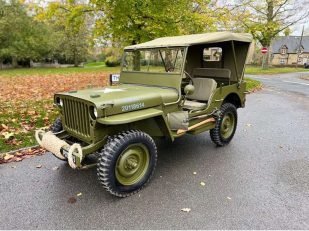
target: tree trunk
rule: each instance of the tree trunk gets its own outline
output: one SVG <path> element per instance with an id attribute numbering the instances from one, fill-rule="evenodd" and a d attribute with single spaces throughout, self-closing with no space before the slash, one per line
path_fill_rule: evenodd
<path id="1" fill-rule="evenodd" d="M 79 63 L 78 61 L 77 52 L 75 52 L 73 53 L 74 59 L 73 57 L 74 61 L 74 67 L 78 67 Z"/>
<path id="2" fill-rule="evenodd" d="M 16 57 L 12 57 L 12 64 L 13 68 L 16 68 L 18 66 L 17 59 Z"/>
<path id="3" fill-rule="evenodd" d="M 3 60 L 4 59 L 0 58 L 0 68 L 2 71 L 3 67 Z"/>

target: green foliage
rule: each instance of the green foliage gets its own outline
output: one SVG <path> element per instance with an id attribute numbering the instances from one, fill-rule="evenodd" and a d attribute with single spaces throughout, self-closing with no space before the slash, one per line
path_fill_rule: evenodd
<path id="1" fill-rule="evenodd" d="M 54 58 L 56 59 L 65 61 L 67 63 L 74 63 L 75 66 L 77 66 L 83 61 L 85 61 L 88 53 L 88 49 L 92 40 L 89 24 L 90 19 L 86 13 L 88 6 L 81 4 L 76 1 L 72 0 L 67 1 L 57 2 L 53 2 L 49 4 L 47 8 L 43 8 L 39 9 L 39 13 L 36 17 L 40 20 L 43 21 L 51 27 L 52 27 L 56 34 L 55 41 L 58 45 L 54 53 Z"/>
<path id="2" fill-rule="evenodd" d="M 107 67 L 115 67 L 120 65 L 120 61 L 118 57 L 114 56 L 110 56 L 106 58 L 105 63 Z"/>
<path id="3" fill-rule="evenodd" d="M 167 0 L 156 1 L 150 0 L 92 0 L 91 3 L 94 4 L 95 8 L 100 16 L 96 22 L 96 36 L 103 36 L 103 39 L 110 39 L 122 45 L 135 44 L 147 41 L 158 37 L 194 33 L 198 33 L 207 30 L 214 30 L 215 23 L 215 19 L 212 17 L 214 13 L 208 1 L 196 0 L 198 1 L 184 0 L 171 1 Z"/>
<path id="4" fill-rule="evenodd" d="M 253 92 L 258 90 L 262 88 L 262 83 L 260 81 L 249 78 L 245 78 L 246 84 L 246 90 L 250 92 Z"/>
<path id="5" fill-rule="evenodd" d="M 242 2 L 241 7 L 244 12 L 242 16 L 243 18 L 242 22 L 249 32 L 251 32 L 255 39 L 256 39 L 265 47 L 269 47 L 272 41 L 279 33 L 284 31 L 286 35 L 290 33 L 289 27 L 300 21 L 308 16 L 309 12 L 303 10 L 303 6 L 294 0 L 263 0 L 259 1 L 253 0 L 246 0 Z"/>
<path id="6" fill-rule="evenodd" d="M 10 1 L 6 1 L 0 0 L 0 13 L 1 11 L 0 20 L 0 59 L 10 58 L 16 66 L 17 61 L 34 60 L 39 60 L 48 56 L 49 52 L 53 49 L 53 44 L 51 39 L 52 31 L 48 28 L 42 23 L 35 20 L 27 14 L 27 11 L 24 5 L 23 5 L 18 1 L 14 0 Z"/>

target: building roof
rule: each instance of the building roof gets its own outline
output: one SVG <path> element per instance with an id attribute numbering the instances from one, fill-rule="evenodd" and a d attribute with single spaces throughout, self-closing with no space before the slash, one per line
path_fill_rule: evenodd
<path id="1" fill-rule="evenodd" d="M 288 48 L 287 53 L 296 53 L 300 43 L 301 36 L 279 36 L 273 40 L 271 45 L 271 49 L 273 53 L 281 53 L 280 51 L 281 47 L 285 45 Z M 304 49 L 303 52 L 309 52 L 309 36 L 303 36 L 302 40 L 302 44 L 301 44 Z"/>
<path id="2" fill-rule="evenodd" d="M 233 41 L 231 40 L 245 42 L 251 43 L 252 39 L 252 35 L 248 33 L 243 33 L 221 32 L 214 32 L 212 33 L 196 34 L 179 36 L 167 37 L 158 38 L 147 42 L 135 45 L 125 47 L 125 50 L 140 49 L 148 48 L 169 47 L 182 47 L 199 44 L 214 43 L 218 42 Z"/>

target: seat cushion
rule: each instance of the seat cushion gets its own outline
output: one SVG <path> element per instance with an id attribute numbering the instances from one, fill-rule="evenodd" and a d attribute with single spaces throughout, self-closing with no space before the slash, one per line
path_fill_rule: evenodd
<path id="1" fill-rule="evenodd" d="M 183 107 L 184 108 L 191 110 L 200 110 L 206 108 L 207 104 L 205 103 L 203 103 L 195 101 L 189 100 L 185 100 Z"/>
<path id="2" fill-rule="evenodd" d="M 193 78 L 193 84 L 195 88 L 195 89 L 192 95 L 188 95 L 187 98 L 189 99 L 203 101 L 208 101 L 210 97 L 214 92 L 217 86 L 217 85 L 216 81 L 212 79 L 202 78 Z"/>

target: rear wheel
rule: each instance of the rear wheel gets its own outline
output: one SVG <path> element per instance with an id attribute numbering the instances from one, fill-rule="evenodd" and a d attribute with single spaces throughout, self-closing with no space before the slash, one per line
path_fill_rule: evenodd
<path id="1" fill-rule="evenodd" d="M 121 197 L 126 197 L 134 194 L 139 191 L 150 181 L 155 169 L 157 158 L 157 148 L 152 138 L 148 134 L 135 130 L 131 130 L 129 131 L 123 132 L 111 138 L 100 153 L 100 156 L 97 167 L 97 173 L 99 181 L 107 191 L 116 196 Z"/>
<path id="2" fill-rule="evenodd" d="M 237 125 L 237 111 L 236 106 L 230 103 L 224 103 L 221 107 L 220 112 L 219 110 L 219 115 L 216 122 L 215 128 L 210 130 L 210 136 L 212 141 L 218 146 L 223 146 L 229 143 L 232 139 L 235 133 Z"/>

